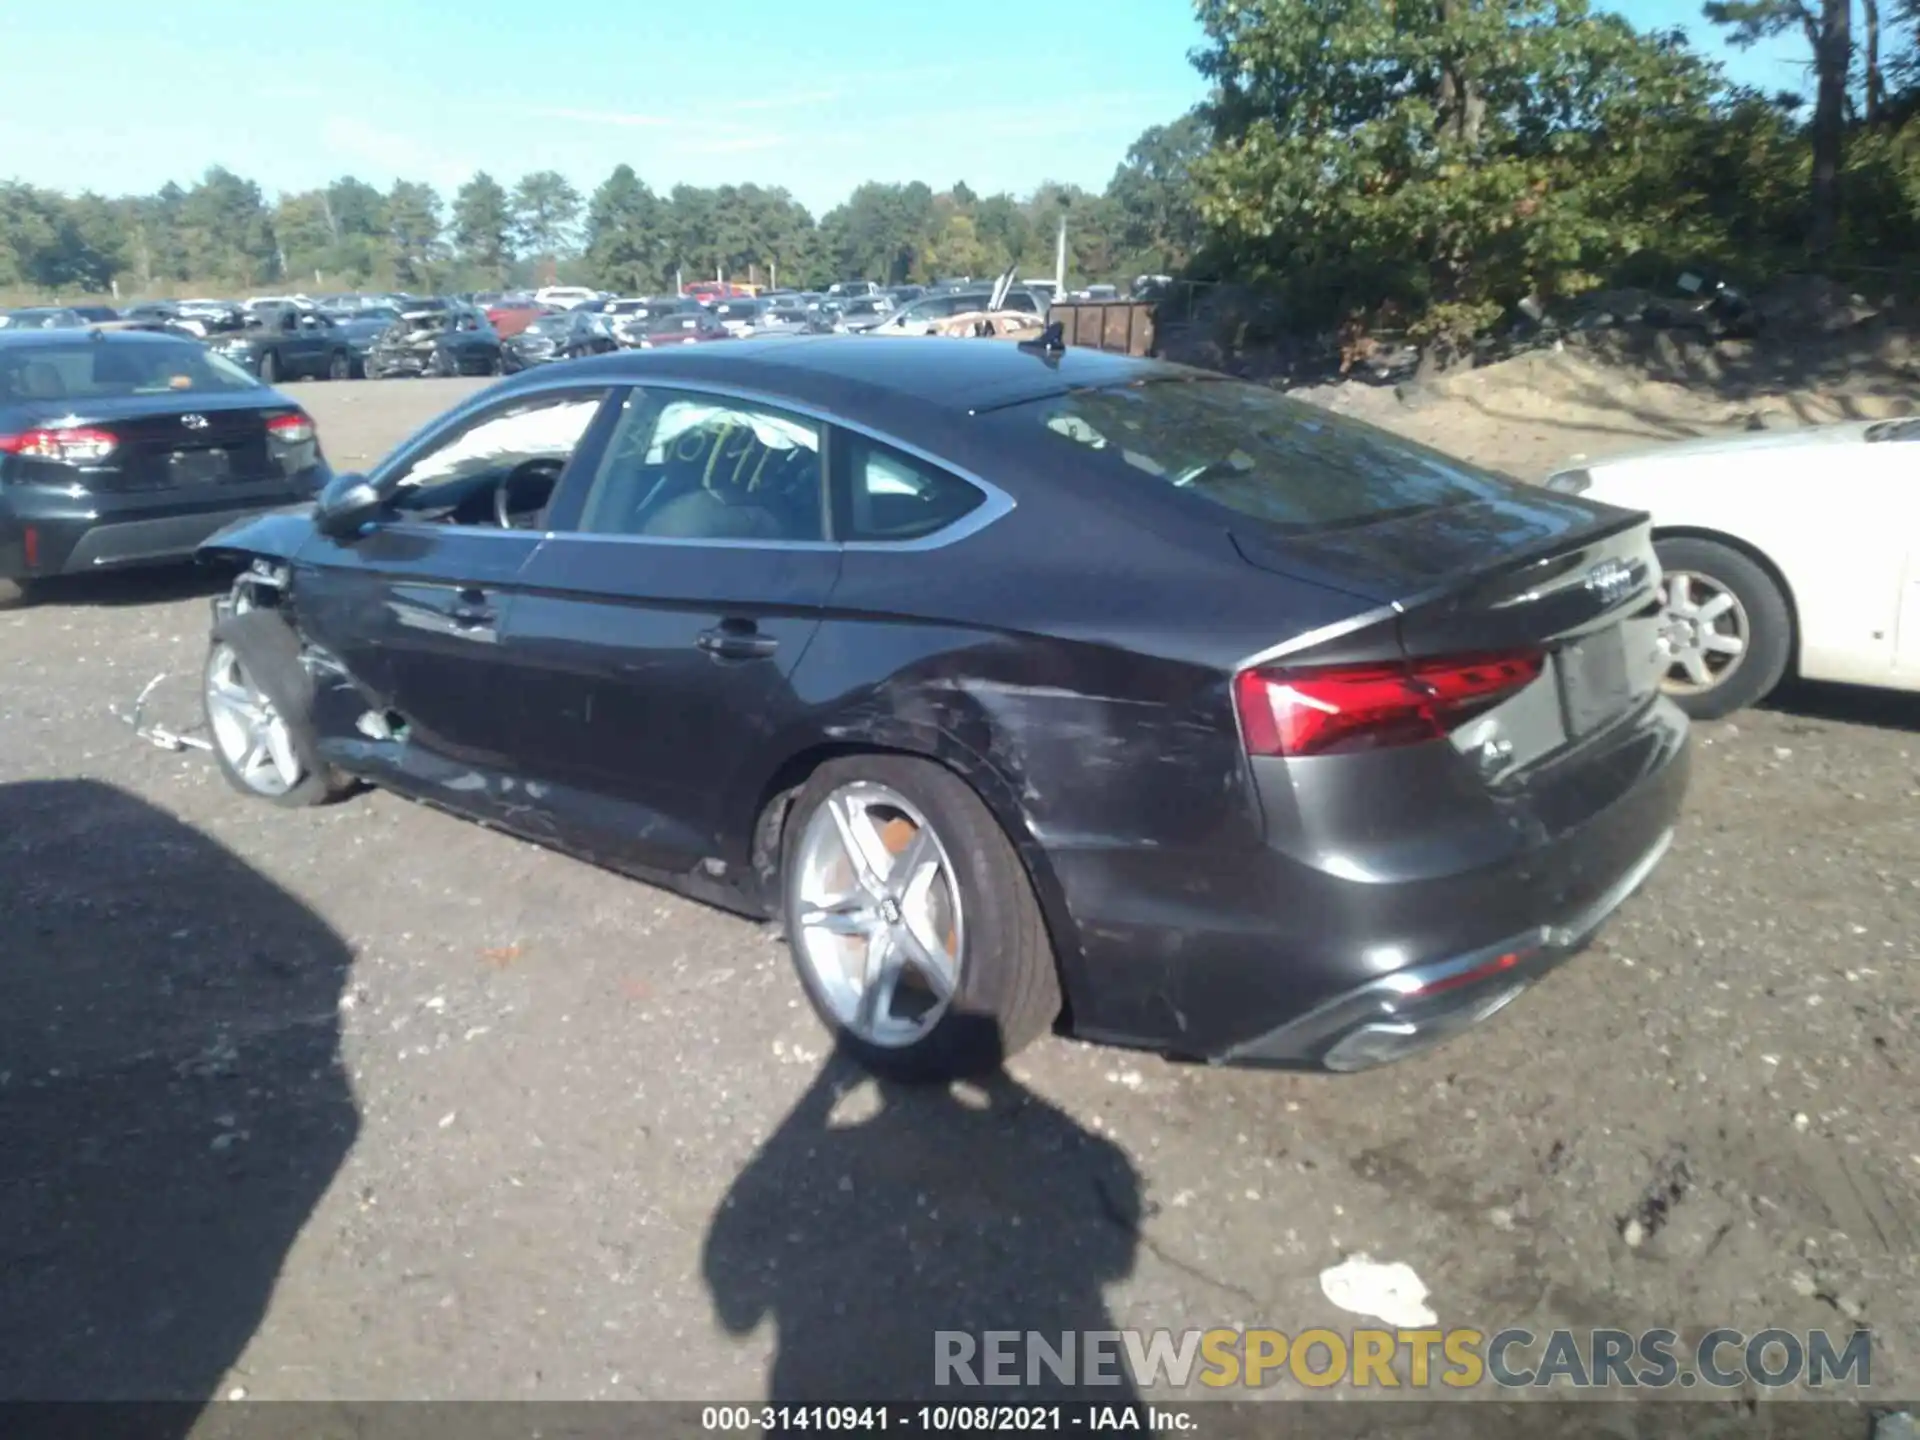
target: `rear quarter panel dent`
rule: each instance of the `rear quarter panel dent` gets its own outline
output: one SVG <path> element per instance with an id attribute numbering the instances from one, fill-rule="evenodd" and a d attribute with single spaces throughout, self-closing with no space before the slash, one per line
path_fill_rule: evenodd
<path id="1" fill-rule="evenodd" d="M 1198 667 L 1117 655 L 1104 647 L 961 631 L 936 636 L 918 627 L 844 627 L 828 622 L 794 678 L 802 694 L 831 678 L 835 696 L 816 695 L 812 721 L 773 747 L 759 790 L 809 750 L 883 749 L 925 756 L 953 770 L 981 796 L 1023 857 L 1049 926 L 1072 1009 L 1087 982 L 1086 942 L 1101 930 L 1100 905 L 1113 887 L 1097 882 L 1084 894 L 1068 893 L 1050 856 L 1073 851 L 1081 875 L 1102 873 L 1101 855 L 1259 843 L 1259 814 L 1250 790 L 1225 677 Z"/>

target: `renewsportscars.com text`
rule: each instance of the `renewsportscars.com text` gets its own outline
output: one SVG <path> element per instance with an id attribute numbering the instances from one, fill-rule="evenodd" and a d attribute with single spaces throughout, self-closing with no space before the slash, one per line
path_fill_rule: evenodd
<path id="1" fill-rule="evenodd" d="M 1292 1335 L 1275 1329 L 1218 1329 L 1201 1331 L 935 1332 L 934 1383 L 943 1388 L 1130 1385 L 1142 1388 L 1264 1388 L 1289 1379 L 1308 1388 L 1419 1389 L 1437 1386 L 1457 1390 L 1490 1384 L 1500 1388 L 1644 1389 L 1693 1388 L 1872 1386 L 1872 1337 L 1866 1329 L 1848 1332 L 1712 1329 L 1690 1341 L 1674 1330 L 1474 1330 L 1309 1329 Z"/>

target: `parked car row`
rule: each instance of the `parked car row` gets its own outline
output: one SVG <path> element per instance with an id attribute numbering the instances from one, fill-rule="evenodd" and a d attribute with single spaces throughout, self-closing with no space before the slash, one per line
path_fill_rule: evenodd
<path id="1" fill-rule="evenodd" d="M 398 293 L 262 294 L 240 299 L 143 300 L 120 310 L 100 305 L 33 306 L 0 314 L 0 330 L 133 328 L 205 342 L 264 381 L 513 373 L 555 361 L 632 349 L 764 335 L 833 333 L 926 334 L 939 319 L 985 306 L 993 287 L 963 279 L 887 287 L 865 280 L 845 280 L 818 292 L 697 281 L 679 295 L 619 297 L 577 286 L 550 286 L 530 291 L 427 297 Z M 1041 282 L 1027 282 L 1008 291 L 1004 307 L 1044 315 L 1052 297 Z"/>

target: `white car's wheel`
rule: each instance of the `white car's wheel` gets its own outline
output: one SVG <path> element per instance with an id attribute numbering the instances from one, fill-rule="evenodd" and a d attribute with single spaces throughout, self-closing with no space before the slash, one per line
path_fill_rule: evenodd
<path id="1" fill-rule="evenodd" d="M 1778 685 L 1790 663 L 1793 644 L 1792 612 L 1780 587 L 1760 564 L 1732 546 L 1697 538 L 1675 537 L 1656 542 L 1663 573 L 1662 592 L 1664 612 L 1660 643 L 1668 664 L 1662 688 L 1690 717 L 1715 720 L 1762 699 Z"/>

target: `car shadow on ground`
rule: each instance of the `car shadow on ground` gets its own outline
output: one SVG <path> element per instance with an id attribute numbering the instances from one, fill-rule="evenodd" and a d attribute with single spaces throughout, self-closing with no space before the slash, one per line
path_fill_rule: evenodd
<path id="1" fill-rule="evenodd" d="M 938 1356 L 963 1353 L 963 1341 L 940 1342 L 937 1331 L 965 1331 L 976 1343 L 972 1373 L 986 1380 L 985 1330 L 1039 1332 L 1057 1350 L 1063 1334 L 1113 1329 L 1102 1289 L 1132 1272 L 1141 1216 L 1140 1180 L 1125 1153 L 1001 1072 L 975 1086 L 913 1086 L 870 1079 L 848 1058 L 835 1055 L 737 1178 L 711 1225 L 704 1252 L 703 1273 L 721 1322 L 730 1333 L 746 1334 L 770 1318 L 778 1338 L 767 1391 L 774 1402 L 911 1400 L 968 1403 L 1085 1399 L 1121 1405 L 1135 1398 L 1120 1369 L 1104 1384 L 1074 1372 L 1069 1383 L 1043 1363 L 1030 1375 L 1024 1339 L 1010 1351 L 1017 1386 L 942 1385 Z M 949 1371 L 948 1382 L 964 1382 L 966 1371 Z"/>
<path id="2" fill-rule="evenodd" d="M 211 597 L 225 592 L 233 584 L 235 572 L 226 568 L 196 564 L 180 564 L 55 576 L 36 582 L 32 597 L 33 608 L 49 609 L 63 607 L 116 608 L 170 603 L 190 599 Z"/>
<path id="3" fill-rule="evenodd" d="M 1869 726 L 1884 729 L 1920 732 L 1920 695 L 1881 689 L 1792 680 L 1783 685 L 1761 705 L 1763 709 L 1799 719 Z"/>
<path id="4" fill-rule="evenodd" d="M 207 836 L 131 794 L 93 781 L 0 784 L 0 1155 L 0 1399 L 175 1400 L 191 1403 L 152 1415 L 142 1433 L 182 1436 L 254 1334 L 289 1249 L 356 1138 L 359 1114 L 338 1049 L 338 1004 L 351 962 L 347 945 L 306 907 Z"/>

